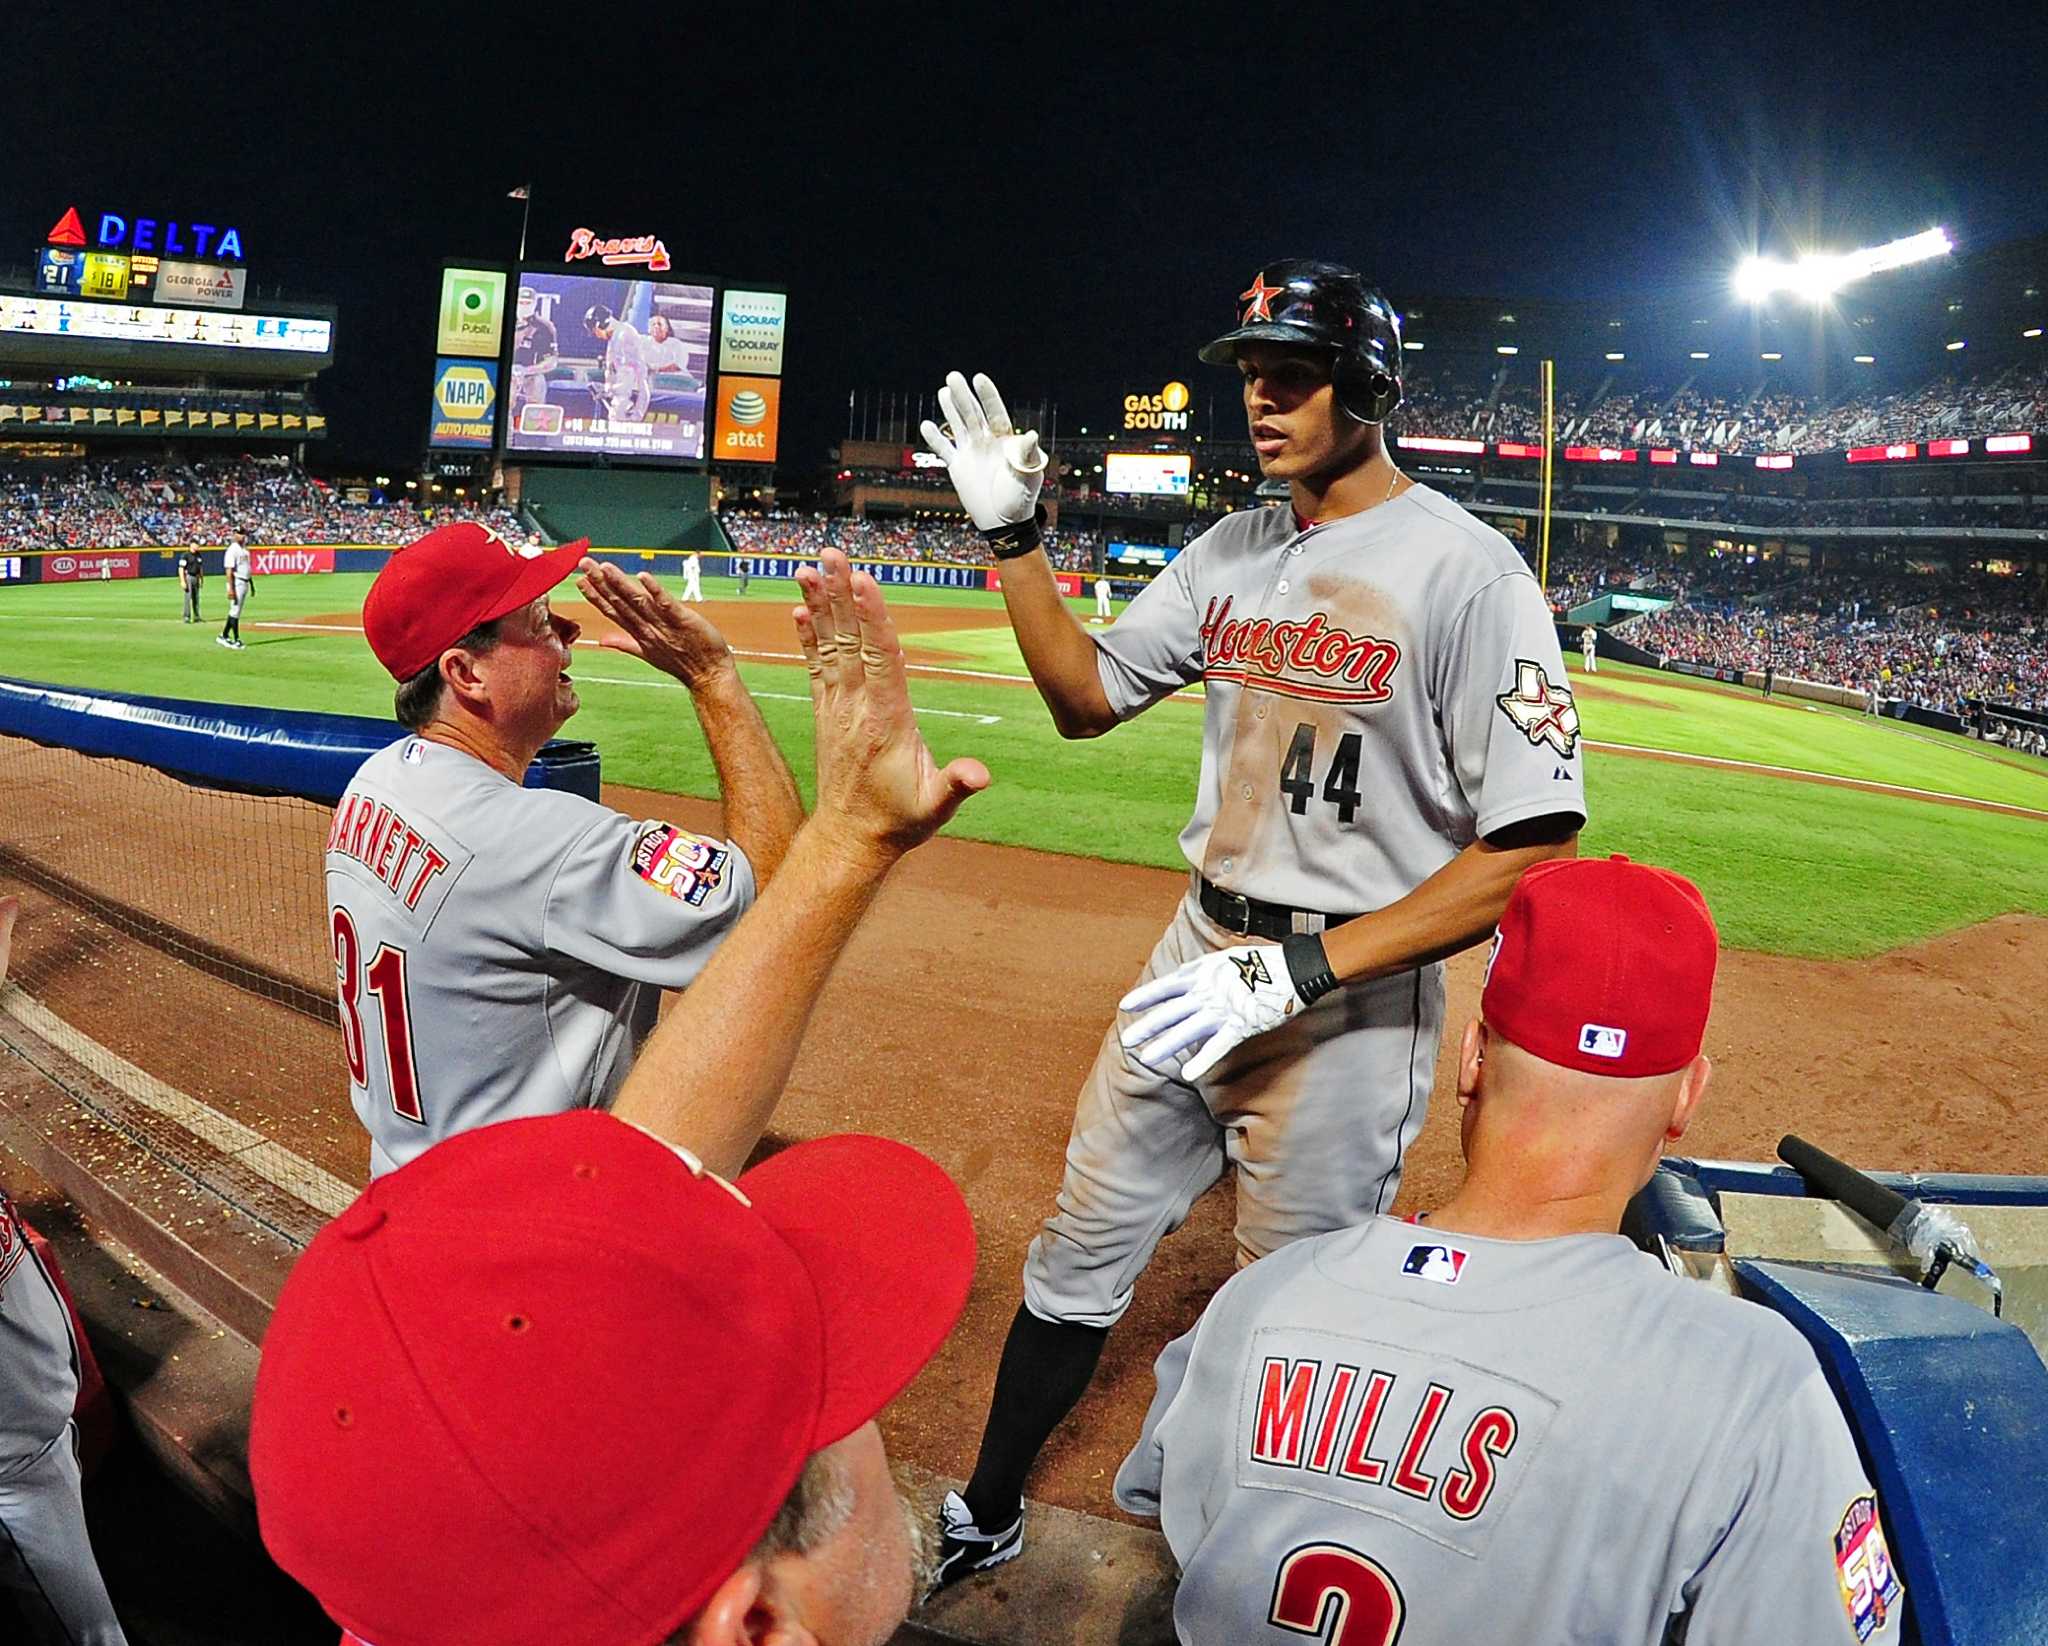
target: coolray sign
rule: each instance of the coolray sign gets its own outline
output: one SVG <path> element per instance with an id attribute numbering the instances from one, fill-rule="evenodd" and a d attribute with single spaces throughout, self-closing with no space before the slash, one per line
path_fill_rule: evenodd
<path id="1" fill-rule="evenodd" d="M 109 579 L 129 579 L 139 576 L 140 552 L 82 554 L 63 553 L 49 555 L 44 562 L 43 572 L 44 580 L 58 582 Z"/>
<path id="2" fill-rule="evenodd" d="M 1124 396 L 1122 428 L 1127 431 L 1187 431 L 1190 425 L 1190 391 L 1184 383 L 1172 380 L 1154 394 L 1129 393 Z"/>
<path id="3" fill-rule="evenodd" d="M 166 256 L 242 260 L 244 255 L 239 231 L 235 227 L 102 212 L 96 226 L 95 243 L 100 249 Z M 52 227 L 46 240 L 51 244 L 83 247 L 86 243 L 82 223 L 76 208 L 71 206 Z"/>
<path id="4" fill-rule="evenodd" d="M 332 573 L 335 569 L 335 552 L 332 547 L 252 548 L 251 553 L 253 571 L 257 575 L 274 575 Z"/>
<path id="5" fill-rule="evenodd" d="M 651 271 L 666 271 L 672 265 L 662 238 L 651 235 L 603 238 L 586 228 L 577 228 L 573 232 L 563 258 L 566 263 L 594 257 L 607 266 L 643 264 Z"/>
<path id="6" fill-rule="evenodd" d="M 229 310 L 240 310 L 244 305 L 247 275 L 246 269 L 187 261 L 161 260 L 156 271 L 153 292 L 153 301 Z"/>
<path id="7" fill-rule="evenodd" d="M 782 369 L 787 301 L 786 293 L 728 289 L 723 298 L 718 366 L 720 371 L 779 375 Z"/>

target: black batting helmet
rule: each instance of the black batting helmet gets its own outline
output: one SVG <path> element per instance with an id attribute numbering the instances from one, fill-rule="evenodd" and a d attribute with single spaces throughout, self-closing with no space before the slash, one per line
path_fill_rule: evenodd
<path id="1" fill-rule="evenodd" d="M 614 319 L 613 311 L 607 306 L 600 303 L 591 306 L 585 313 L 583 320 L 585 330 L 594 334 L 603 326 L 611 324 Z"/>
<path id="2" fill-rule="evenodd" d="M 1402 400 L 1402 349 L 1399 319 L 1391 304 L 1356 271 L 1329 261 L 1290 259 L 1269 264 L 1257 273 L 1248 289 L 1239 294 L 1238 326 L 1201 349 L 1199 358 L 1206 364 L 1231 364 L 1241 343 L 1256 342 L 1330 350 L 1334 353 L 1333 381 L 1339 406 L 1353 420 L 1380 424 Z"/>

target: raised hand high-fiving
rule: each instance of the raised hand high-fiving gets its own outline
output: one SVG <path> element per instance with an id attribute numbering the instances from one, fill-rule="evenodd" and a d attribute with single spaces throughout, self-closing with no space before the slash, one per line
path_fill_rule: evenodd
<path id="1" fill-rule="evenodd" d="M 1048 461 L 1035 430 L 1016 431 L 999 391 L 986 374 L 976 374 L 972 387 L 958 371 L 949 373 L 937 397 L 951 434 L 927 418 L 920 427 L 928 447 L 945 461 L 957 495 L 979 529 L 987 532 L 1032 518 Z"/>

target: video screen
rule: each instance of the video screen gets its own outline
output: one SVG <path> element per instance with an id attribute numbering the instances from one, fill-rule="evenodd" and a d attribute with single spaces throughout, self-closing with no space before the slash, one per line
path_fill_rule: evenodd
<path id="1" fill-rule="evenodd" d="M 1112 453 L 1106 456 L 1105 490 L 1113 493 L 1186 497 L 1190 488 L 1192 457 L 1184 454 Z"/>
<path id="2" fill-rule="evenodd" d="M 527 270 L 518 274 L 506 444 L 508 450 L 695 461 L 703 457 L 713 318 L 711 287 Z"/>

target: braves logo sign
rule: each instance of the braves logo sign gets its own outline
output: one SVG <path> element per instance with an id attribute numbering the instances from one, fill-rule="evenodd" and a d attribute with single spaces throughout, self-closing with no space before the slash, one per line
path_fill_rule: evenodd
<path id="1" fill-rule="evenodd" d="M 602 238 L 586 228 L 576 228 L 564 256 L 565 263 L 595 257 L 608 266 L 642 263 L 652 271 L 668 270 L 671 266 L 669 254 L 661 237 L 650 235 Z"/>
<path id="2" fill-rule="evenodd" d="M 1344 630 L 1319 611 L 1299 620 L 1231 619 L 1233 596 L 1210 600 L 1200 631 L 1205 659 L 1205 677 L 1296 698 L 1337 703 L 1377 703 L 1392 696 L 1391 681 L 1403 655 L 1397 642 Z"/>

